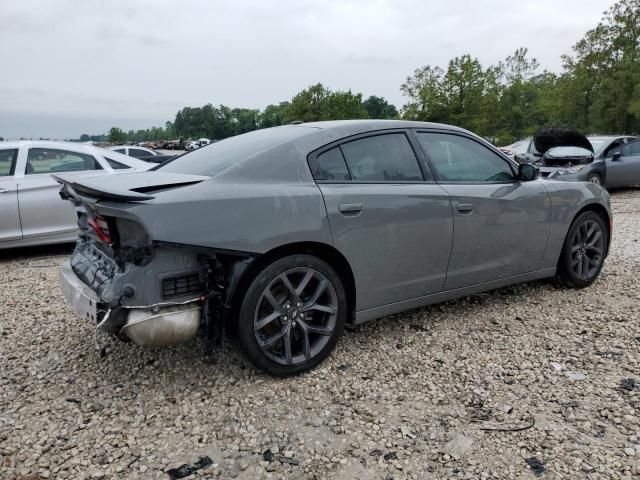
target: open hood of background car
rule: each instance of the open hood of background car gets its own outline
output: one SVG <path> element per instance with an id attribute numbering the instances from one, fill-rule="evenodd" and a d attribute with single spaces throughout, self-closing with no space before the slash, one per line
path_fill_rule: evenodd
<path id="1" fill-rule="evenodd" d="M 592 153 L 594 152 L 593 146 L 585 136 L 576 130 L 564 127 L 552 127 L 542 129 L 537 132 L 533 139 L 534 145 L 537 151 L 542 154 L 555 147 L 579 147 L 587 150 Z"/>

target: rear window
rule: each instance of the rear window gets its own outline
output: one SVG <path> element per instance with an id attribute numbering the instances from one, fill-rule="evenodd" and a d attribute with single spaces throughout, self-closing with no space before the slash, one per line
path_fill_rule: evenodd
<path id="1" fill-rule="evenodd" d="M 213 176 L 225 170 L 238 162 L 267 150 L 278 145 L 300 138 L 314 131 L 308 127 L 283 126 L 279 127 L 258 130 L 219 141 L 180 156 L 156 168 L 161 171 L 198 175 Z"/>
<path id="2" fill-rule="evenodd" d="M 137 158 L 142 158 L 152 156 L 154 156 L 154 153 L 151 153 L 145 150 L 132 148 L 129 148 L 129 156 L 131 156 Z"/>

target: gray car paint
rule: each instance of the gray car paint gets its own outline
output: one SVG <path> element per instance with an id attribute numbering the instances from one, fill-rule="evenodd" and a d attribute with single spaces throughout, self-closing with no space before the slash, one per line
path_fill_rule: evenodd
<path id="1" fill-rule="evenodd" d="M 633 154 L 630 150 L 631 148 L 636 149 L 640 143 L 640 139 L 626 144 L 615 150 L 621 154 L 614 159 L 611 155 L 607 157 L 606 161 L 607 175 L 607 187 L 614 188 L 640 184 L 640 152 Z"/>
<path id="2" fill-rule="evenodd" d="M 154 198 L 139 202 L 100 201 L 91 205 L 101 214 L 127 218 L 139 222 L 153 241 L 250 253 L 260 255 L 277 248 L 301 242 L 312 242 L 336 248 L 350 263 L 356 279 L 356 322 L 511 283 L 553 276 L 568 227 L 581 208 L 594 202 L 609 212 L 608 194 L 598 186 L 582 183 L 533 181 L 475 185 L 441 185 L 431 182 L 398 185 L 374 184 L 317 185 L 311 176 L 306 157 L 312 151 L 335 141 L 361 133 L 396 128 L 456 132 L 475 138 L 507 161 L 512 162 L 487 142 L 464 130 L 444 125 L 397 121 L 340 121 L 280 127 L 308 129 L 308 133 L 293 141 L 267 149 L 200 183 L 150 194 Z M 160 171 L 129 175 L 128 188 L 143 185 L 164 184 L 167 176 Z M 152 304 L 158 302 L 157 281 L 147 277 L 144 295 L 131 297 L 126 302 Z M 341 203 L 364 203 L 360 215 L 341 215 L 338 208 Z M 455 210 L 455 205 L 462 201 L 474 203 L 474 211 L 463 215 Z M 121 189 L 113 179 L 105 178 L 101 187 L 104 191 Z M 452 232 L 452 223 L 459 230 L 457 238 Z"/>

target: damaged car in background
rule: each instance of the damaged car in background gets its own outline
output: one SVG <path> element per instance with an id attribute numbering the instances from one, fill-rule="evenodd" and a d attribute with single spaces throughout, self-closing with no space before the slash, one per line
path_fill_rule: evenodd
<path id="1" fill-rule="evenodd" d="M 632 177 L 628 178 L 629 183 L 618 181 L 616 171 L 620 166 L 622 162 L 615 163 L 618 159 L 614 154 L 624 145 L 635 140 L 633 136 L 585 136 L 576 130 L 562 127 L 553 127 L 539 130 L 529 143 L 526 153 L 515 154 L 515 158 L 518 163 L 532 163 L 539 167 L 541 176 L 545 178 L 562 180 L 585 181 L 607 187 L 616 187 L 635 184 Z M 640 165 L 639 163 L 635 182 L 640 178 Z M 608 174 L 612 174 L 612 179 L 608 180 Z"/>
<path id="2" fill-rule="evenodd" d="M 120 175 L 117 180 L 56 176 L 62 185 L 61 196 L 74 204 L 81 232 L 73 255 L 61 268 L 61 286 L 71 305 L 94 326 L 118 338 L 146 346 L 161 346 L 184 342 L 201 333 L 210 354 L 225 328 L 257 368 L 281 377 L 312 369 L 329 355 L 345 327 L 399 312 L 519 282 L 552 277 L 573 288 L 587 287 L 597 278 L 608 252 L 612 225 L 608 193 L 597 185 L 577 182 L 550 182 L 539 179 L 537 166 L 517 164 L 484 140 L 464 130 L 446 125 L 403 121 L 355 120 L 296 124 L 260 130 L 221 141 L 181 156 L 146 173 Z"/>

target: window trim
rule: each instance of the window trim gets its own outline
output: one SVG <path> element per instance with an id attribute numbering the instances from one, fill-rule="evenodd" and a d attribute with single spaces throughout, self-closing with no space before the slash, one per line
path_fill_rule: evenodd
<path id="1" fill-rule="evenodd" d="M 425 159 L 422 150 L 418 149 L 412 138 L 410 129 L 404 128 L 393 128 L 368 131 L 341 138 L 314 150 L 307 155 L 307 164 L 310 173 L 315 183 L 320 184 L 329 184 L 392 185 L 421 184 L 432 184 L 436 183 L 430 169 L 425 163 Z M 414 154 L 420 173 L 422 180 L 399 181 L 400 180 L 378 180 L 374 181 L 370 180 L 353 180 L 350 168 L 343 150 L 342 145 L 358 140 L 370 137 L 393 134 L 399 133 L 404 134 Z M 338 147 L 345 163 L 348 173 L 351 178 L 348 180 L 318 180 L 314 178 L 309 161 L 330 150 L 336 147 Z"/>
<path id="2" fill-rule="evenodd" d="M 448 130 L 430 129 L 420 128 L 416 128 L 411 131 L 416 136 L 416 140 L 421 150 L 423 151 L 425 159 L 428 164 L 435 179 L 437 184 L 466 185 L 500 185 L 520 183 L 520 181 L 517 177 L 518 168 L 516 163 L 496 148 L 491 145 L 463 132 Z M 455 181 L 443 179 L 438 171 L 435 167 L 426 150 L 419 142 L 418 137 L 418 133 L 435 134 L 443 134 L 457 136 L 471 141 L 479 145 L 489 151 L 493 153 L 507 164 L 512 172 L 514 179 L 507 181 L 494 181 L 490 182 L 484 181 Z"/>
<path id="3" fill-rule="evenodd" d="M 16 170 L 19 151 L 19 150 L 18 146 L 14 148 L 4 148 L 0 149 L 4 151 L 5 150 L 9 151 L 13 150 L 13 156 L 11 162 L 10 168 L 9 169 L 9 173 L 6 175 L 0 175 L 0 180 L 5 179 L 11 178 L 15 176 L 15 172 Z"/>

